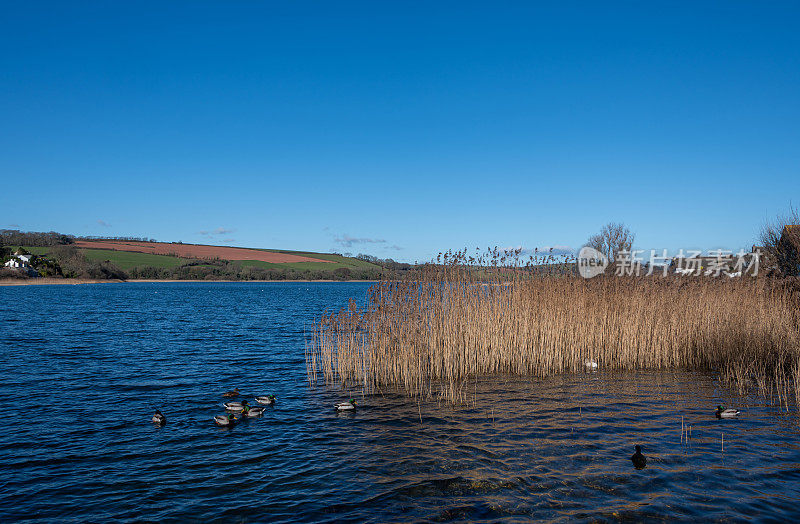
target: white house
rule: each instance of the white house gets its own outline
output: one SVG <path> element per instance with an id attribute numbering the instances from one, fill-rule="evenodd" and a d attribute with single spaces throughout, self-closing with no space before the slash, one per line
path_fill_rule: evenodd
<path id="1" fill-rule="evenodd" d="M 4 264 L 5 267 L 14 268 L 24 268 L 29 267 L 29 263 L 32 258 L 28 255 L 14 255 L 14 258 L 12 258 Z"/>

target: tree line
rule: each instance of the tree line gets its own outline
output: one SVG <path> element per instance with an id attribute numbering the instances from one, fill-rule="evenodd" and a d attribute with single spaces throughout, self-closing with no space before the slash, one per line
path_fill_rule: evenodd
<path id="1" fill-rule="evenodd" d="M 242 265 L 235 261 L 216 260 L 212 261 L 193 261 L 174 268 L 167 268 L 147 266 L 133 268 L 127 271 L 128 277 L 134 279 L 216 280 L 268 280 L 272 281 L 289 280 L 377 280 L 381 278 L 394 278 L 391 271 L 381 268 L 355 268 L 341 267 L 330 270 L 300 270 L 291 268 L 281 269 L 263 268 L 252 266 Z"/>
<path id="2" fill-rule="evenodd" d="M 11 246 L 23 246 L 44 247 L 73 244 L 76 237 L 52 231 L 48 232 L 24 232 L 19 230 L 3 229 L 0 232 L 0 245 Z"/>
<path id="3" fill-rule="evenodd" d="M 62 278 L 76 278 L 100 280 L 113 279 L 128 279 L 127 273 L 109 261 L 97 261 L 88 259 L 74 246 L 67 244 L 53 245 L 46 255 L 33 255 L 23 248 L 18 248 L 13 251 L 7 246 L 0 246 L 0 257 L 4 263 L 15 254 L 29 255 L 30 259 L 29 265 L 37 272 L 39 277 Z M 3 267 L 0 271 L 0 278 L 30 278 L 27 272 Z"/>

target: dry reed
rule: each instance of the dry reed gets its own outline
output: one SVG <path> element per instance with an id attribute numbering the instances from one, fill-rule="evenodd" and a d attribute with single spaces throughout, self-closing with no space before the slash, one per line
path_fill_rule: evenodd
<path id="1" fill-rule="evenodd" d="M 515 253 L 505 257 L 495 251 L 481 257 L 467 257 L 465 251 L 446 255 L 442 264 L 427 266 L 414 280 L 378 283 L 370 289 L 368 305 L 360 310 L 352 300 L 349 308 L 320 318 L 314 325 L 307 340 L 306 355 L 308 378 L 313 384 L 320 379 L 349 388 L 362 388 L 368 393 L 382 387 L 398 387 L 414 397 L 440 396 L 453 402 L 466 399 L 466 384 L 477 377 L 498 374 L 544 376 L 558 373 L 583 371 L 586 359 L 596 360 L 603 369 L 684 369 L 717 371 L 722 379 L 744 391 L 754 385 L 765 395 L 788 407 L 789 398 L 800 399 L 800 324 L 798 292 L 781 281 L 749 278 L 736 279 L 677 277 L 599 277 L 588 280 L 565 274 L 561 265 L 552 276 L 520 265 Z"/>

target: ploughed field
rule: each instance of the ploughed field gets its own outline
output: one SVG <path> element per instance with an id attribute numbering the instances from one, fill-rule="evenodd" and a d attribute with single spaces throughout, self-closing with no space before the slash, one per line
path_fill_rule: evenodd
<path id="1" fill-rule="evenodd" d="M 126 241 L 76 241 L 74 245 L 79 248 L 146 253 L 150 254 L 175 256 L 183 258 L 202 259 L 219 259 L 241 261 L 258 261 L 272 263 L 295 263 L 302 262 L 331 263 L 333 261 L 293 254 L 244 248 L 205 245 Z"/>

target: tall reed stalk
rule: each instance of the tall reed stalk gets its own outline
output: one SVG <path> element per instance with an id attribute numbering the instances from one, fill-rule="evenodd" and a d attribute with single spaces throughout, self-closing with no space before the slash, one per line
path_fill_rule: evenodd
<path id="1" fill-rule="evenodd" d="M 714 370 L 726 381 L 744 390 L 755 384 L 764 393 L 775 394 L 782 405 L 797 397 L 800 368 L 800 301 L 794 287 L 782 281 L 748 278 L 736 279 L 676 277 L 599 277 L 587 280 L 559 271 L 545 276 L 495 252 L 482 259 L 467 257 L 465 251 L 447 255 L 443 263 L 428 266 L 411 281 L 380 282 L 370 289 L 367 307 L 360 309 L 351 301 L 350 308 L 317 319 L 307 339 L 306 357 L 309 382 L 323 380 L 349 388 L 363 388 L 368 394 L 377 388 L 398 387 L 415 397 L 440 396 L 453 402 L 465 399 L 466 384 L 473 378 L 500 373 L 537 376 L 583 371 L 586 359 L 594 359 L 604 369 L 671 369 Z"/>

